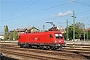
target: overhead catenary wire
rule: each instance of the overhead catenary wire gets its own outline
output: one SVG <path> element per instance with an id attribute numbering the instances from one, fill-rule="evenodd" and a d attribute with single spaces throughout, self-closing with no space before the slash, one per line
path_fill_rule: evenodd
<path id="1" fill-rule="evenodd" d="M 88 6 L 90 7 L 90 5 L 77 1 L 73 1 L 75 2 L 83 5 Z"/>
<path id="2" fill-rule="evenodd" d="M 37 11 L 26 14 L 16 17 L 12 18 L 12 19 L 16 19 L 24 16 L 25 18 L 25 16 L 34 14 L 45 11 L 51 9 L 61 6 L 69 4 L 69 2 L 66 3 L 54 6 L 44 9 Z M 11 17 L 10 19 L 4 19 L 7 20 L 11 20 Z"/>
<path id="3" fill-rule="evenodd" d="M 13 14 L 15 14 L 21 11 L 30 6 L 31 6 L 39 1 L 40 0 L 38 0 L 25 7 L 18 11 Z"/>
<path id="4" fill-rule="evenodd" d="M 6 16 L 8 16 L 8 15 L 11 16 L 25 9 L 26 8 L 33 5 L 33 4 L 37 3 L 39 0 L 36 1 L 27 6 L 26 7 L 22 8 L 25 5 L 31 2 L 32 0 L 29 1 L 27 3 L 24 4 L 12 11 L 12 12 L 7 14 Z M 19 10 L 19 11 L 16 11 L 16 10 Z M 5 18 L 3 17 L 4 20 Z M 20 9 L 21 7 L 22 9 Z M 12 14 L 10 15 L 10 14 Z M 19 9 L 20 9 L 20 10 Z M 11 19 L 12 19 L 12 18 Z"/>
<path id="5" fill-rule="evenodd" d="M 12 16 L 12 13 L 19 9 L 25 5 L 31 2 L 31 0 L 29 1 L 24 4 L 20 6 L 15 9 L 4 16 L 3 17 L 3 18 L 9 16 L 11 14 Z"/>
<path id="6" fill-rule="evenodd" d="M 84 5 L 90 7 L 90 5 L 83 3 L 79 1 L 75 1 L 77 0 L 73 1 L 73 2 Z M 77 12 L 75 13 L 79 15 L 83 13 L 90 12 L 90 9 L 86 11 Z"/>
<path id="7" fill-rule="evenodd" d="M 19 18 L 25 16 L 31 15 L 37 13 L 47 10 L 58 7 L 64 5 L 68 4 L 69 3 L 65 3 L 63 4 L 54 6 L 44 9 L 37 11 L 26 14 L 19 16 L 8 19 L 4 19 L 7 20 L 9 20 Z M 33 4 L 37 2 L 39 1 L 34 2 Z M 72 2 L 76 2 L 78 1 L 74 1 Z M 12 15 L 14 15 L 13 13 Z M 32 4 L 31 3 L 31 5 L 32 5 Z M 27 7 L 28 7 L 28 6 L 27 5 Z M 18 12 L 19 12 L 19 11 L 18 10 Z"/>
<path id="8" fill-rule="evenodd" d="M 59 18 L 64 18 L 66 21 L 66 18 L 61 16 L 62 17 L 59 16 L 55 16 L 57 17 L 53 17 L 42 19 L 39 20 L 41 21 L 42 20 L 46 20 L 44 21 L 49 20 Z M 17 27 L 25 26 L 31 23 L 29 21 L 28 23 L 26 22 L 23 23 L 18 25 L 18 24 L 13 25 L 15 26 L 19 26 Z M 65 23 L 64 21 L 63 23 Z M 70 23 L 71 23 L 71 22 L 70 21 Z M 23 24 L 23 25 L 22 26 L 22 24 Z"/>
<path id="9" fill-rule="evenodd" d="M 65 3 L 60 5 L 58 5 L 54 6 L 44 9 L 37 11 L 26 14 L 19 16 L 7 19 L 4 20 L 7 20 L 16 19 L 21 17 L 31 15 L 37 13 L 42 12 L 46 10 L 47 10 L 58 7 L 64 5 L 68 4 L 70 2 Z M 34 2 L 33 4 L 37 2 L 39 1 Z M 72 1 L 75 2 L 77 1 Z M 85 12 L 84 10 L 83 12 Z M 12 15 L 14 15 L 13 13 Z M 32 4 L 31 3 L 31 5 L 32 5 Z M 89 13 L 89 10 L 88 11 Z M 18 12 L 19 12 L 19 11 L 18 10 Z M 87 11 L 86 10 L 86 12 L 87 12 Z M 15 14 L 16 14 L 16 13 L 15 12 Z M 79 13 L 78 12 L 78 14 L 79 14 Z"/>
<path id="10" fill-rule="evenodd" d="M 76 12 L 76 14 L 80 14 L 90 12 L 90 10 L 85 10 L 87 11 Z"/>
<path id="11" fill-rule="evenodd" d="M 42 19 L 40 20 L 48 20 L 58 18 L 61 16 L 57 16 L 55 17 L 54 17 Z M 27 21 L 26 23 L 22 23 L 25 25 L 19 24 L 19 26 L 23 26 L 27 25 Z M 61 17 L 66 20 L 68 18 L 66 18 L 62 16 Z M 71 22 L 68 23 L 73 24 Z M 18 27 L 18 24 L 14 24 L 17 25 Z M 80 12 L 81 13 L 84 11 Z M 29 22 L 28 21 L 28 23 L 29 23 Z"/>
<path id="12" fill-rule="evenodd" d="M 24 15 L 21 15 L 21 17 L 26 16 L 32 14 L 30 15 L 37 13 L 42 12 L 49 9 L 47 7 L 44 11 L 44 9 L 38 11 L 32 12 L 28 14 Z M 14 19 L 18 19 L 15 17 L 13 18 L 12 19 L 16 18 Z M 19 15 L 18 18 L 20 18 Z M 61 6 L 62 6 L 62 5 L 61 4 Z M 53 7 L 54 7 L 54 6 L 53 5 Z M 58 5 L 58 7 L 59 7 L 59 6 Z M 51 9 L 52 9 L 52 8 L 51 7 Z M 78 11 L 78 13 L 79 13 L 79 12 Z M 51 19 L 52 19 L 52 18 L 51 17 Z M 5 18 L 5 20 L 6 20 L 6 19 Z"/>

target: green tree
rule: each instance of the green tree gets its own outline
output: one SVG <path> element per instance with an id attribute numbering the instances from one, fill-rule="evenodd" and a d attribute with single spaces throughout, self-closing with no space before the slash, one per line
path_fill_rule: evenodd
<path id="1" fill-rule="evenodd" d="M 68 27 L 68 36 L 69 40 L 72 40 L 73 38 L 73 25 L 72 25 Z"/>
<path id="2" fill-rule="evenodd" d="M 18 32 L 14 29 L 13 35 L 13 39 L 16 40 L 18 39 Z"/>
<path id="3" fill-rule="evenodd" d="M 83 30 L 79 25 L 75 24 L 75 39 L 80 39 L 82 36 Z M 73 24 L 69 26 L 68 29 L 68 35 L 70 36 L 68 36 L 71 41 L 73 38 Z"/>
<path id="4" fill-rule="evenodd" d="M 84 30 L 85 28 L 85 24 L 83 23 L 77 22 L 76 25 L 77 26 L 81 29 Z"/>
<path id="5" fill-rule="evenodd" d="M 9 30 L 7 25 L 5 26 L 4 27 L 4 40 L 8 40 L 9 36 Z"/>
<path id="6" fill-rule="evenodd" d="M 63 33 L 64 37 L 65 41 L 66 39 L 66 33 Z"/>
<path id="7" fill-rule="evenodd" d="M 9 39 L 12 40 L 13 40 L 13 32 L 10 32 Z"/>
<path id="8" fill-rule="evenodd" d="M 88 33 L 88 38 L 90 41 L 90 31 L 89 29 L 87 35 Z"/>
<path id="9" fill-rule="evenodd" d="M 78 38 L 82 39 L 83 41 L 84 37 L 84 33 L 86 33 L 85 28 L 85 24 L 83 23 L 78 22 L 77 21 L 76 26 L 80 28 L 78 29 L 80 33 L 77 33 Z M 81 36 L 78 36 L 79 35 Z M 85 37 L 86 39 L 86 36 Z"/>
<path id="10" fill-rule="evenodd" d="M 79 26 L 76 26 L 75 31 L 75 37 L 76 39 L 80 39 L 81 37 L 81 35 L 83 31 L 80 27 L 79 29 Z"/>

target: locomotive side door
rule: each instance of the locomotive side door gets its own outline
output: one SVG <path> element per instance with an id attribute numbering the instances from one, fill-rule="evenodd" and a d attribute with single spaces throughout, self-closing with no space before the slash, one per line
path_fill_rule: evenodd
<path id="1" fill-rule="evenodd" d="M 27 35 L 26 38 L 26 43 L 29 43 L 29 35 Z"/>

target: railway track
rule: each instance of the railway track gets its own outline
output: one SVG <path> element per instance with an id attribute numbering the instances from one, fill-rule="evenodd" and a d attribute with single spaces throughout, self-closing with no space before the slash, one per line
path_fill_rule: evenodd
<path id="1" fill-rule="evenodd" d="M 1 50 L 3 53 L 7 53 L 8 52 L 9 53 L 10 52 L 11 55 L 11 51 L 13 51 L 13 53 L 16 53 L 16 52 L 14 52 L 14 50 L 19 51 L 19 52 L 17 52 L 17 53 L 21 54 L 21 53 L 18 53 L 23 51 L 24 52 L 30 53 L 33 52 L 33 54 L 40 53 L 40 55 L 42 57 L 42 55 L 45 55 L 46 54 L 46 56 L 45 57 L 43 57 L 44 58 L 46 59 L 46 56 L 50 56 L 51 55 L 51 57 L 48 57 L 49 59 L 55 59 L 55 60 L 58 60 L 59 59 L 59 60 L 65 60 L 66 59 L 56 58 L 57 55 L 59 57 L 59 56 L 64 56 L 64 58 L 67 57 L 68 58 L 68 57 L 72 57 L 72 60 L 73 58 L 80 58 L 80 57 L 83 58 L 83 57 L 78 55 L 79 54 L 69 53 L 69 52 L 62 52 L 61 50 L 59 53 L 58 51 L 50 51 L 49 50 L 47 51 L 46 50 L 44 51 L 44 50 L 38 50 L 36 51 L 36 49 L 28 49 L 28 50 L 27 49 L 19 49 L 18 48 L 16 49 L 16 48 L 4 48 Z M 23 53 L 25 55 L 25 57 L 27 56 L 28 57 L 30 56 L 31 58 L 35 58 L 30 56 L 31 55 L 33 56 L 32 54 L 29 54 L 29 56 L 27 56 L 27 54 L 26 53 Z M 52 56 L 55 57 L 55 58 L 51 58 Z M 33 55 L 38 57 L 37 55 Z M 3 52 L 5 50 L 6 52 Z M 7 50 L 7 49 L 9 49 Z M 20 55 L 19 55 L 20 56 Z M 54 56 L 53 56 L 54 55 Z M 40 58 L 41 59 L 41 58 Z M 85 58 L 84 59 L 85 59 Z"/>
<path id="2" fill-rule="evenodd" d="M 35 59 L 50 60 L 51 59 L 51 60 L 69 60 L 68 57 L 70 58 L 70 60 L 75 58 L 80 58 L 81 57 L 82 59 L 85 59 L 88 60 L 89 58 L 86 59 L 86 57 L 90 57 L 89 53 L 90 53 L 90 50 L 88 48 L 85 50 L 85 49 L 77 49 L 75 50 L 75 48 L 74 49 L 73 48 L 63 48 L 63 50 L 62 51 L 52 51 L 52 50 L 40 50 L 40 49 L 37 49 L 37 52 L 36 49 L 25 49 L 25 48 L 19 48 L 19 46 L 16 45 L 7 45 L 7 44 L 4 45 L 4 44 L 2 44 L 0 45 L 0 48 L 2 48 L 2 49 L 0 49 L 3 53 L 7 53 L 7 54 L 14 54 L 15 55 L 23 56 L 23 57 L 31 57 L 31 58 L 35 58 Z M 80 54 L 80 53 L 86 53 L 86 55 Z M 19 55 L 19 54 L 22 54 L 22 55 Z M 45 55 L 45 56 L 42 56 L 42 55 Z M 65 59 L 62 59 L 62 58 L 65 58 Z M 15 49 L 16 51 L 14 51 Z M 35 58 L 36 56 L 37 58 Z M 62 57 L 61 59 L 60 57 Z M 43 57 L 43 58 L 40 57 Z M 65 49 L 67 49 L 65 50 Z M 26 53 L 26 52 L 28 52 Z M 31 53 L 33 53 L 31 54 Z M 52 57 L 52 56 L 54 56 Z M 56 57 L 58 57 L 56 58 Z M 77 59 L 77 60 L 79 60 Z M 12 51 L 12 52 L 11 51 Z M 19 52 L 18 52 L 19 51 Z M 24 53 L 25 52 L 25 53 Z M 37 54 L 36 54 L 37 53 Z M 36 54 L 36 55 L 35 55 Z M 38 55 L 39 54 L 39 55 Z M 75 60 L 76 60 L 76 59 Z M 81 59 L 80 60 L 81 60 Z"/>
<path id="3" fill-rule="evenodd" d="M 67 52 L 76 52 L 88 54 L 90 53 L 90 49 L 88 48 L 74 48 L 68 47 L 64 47 L 63 46 L 62 51 Z M 19 49 L 19 46 L 15 45 L 10 45 L 4 44 L 6 45 L 2 44 L 0 45 L 2 45 L 1 48 L 4 47 L 2 48 L 7 47 L 5 48 L 10 47 L 14 48 L 12 47 L 17 48 Z"/>
<path id="4" fill-rule="evenodd" d="M 21 51 L 32 52 L 41 53 L 53 55 L 60 55 L 70 57 L 70 56 L 73 57 L 77 56 L 77 53 L 76 55 L 73 53 L 60 51 L 56 51 L 44 50 L 37 49 L 37 52 L 36 49 L 30 49 L 18 48 L 9 47 L 7 48 L 3 48 L 4 50 L 8 49 L 11 50 L 9 49 L 14 50 Z"/>
<path id="5" fill-rule="evenodd" d="M 52 57 L 48 56 L 50 57 L 46 56 L 39 55 L 33 54 L 25 53 L 12 51 L 4 50 L 6 51 L 2 50 L 4 51 L 0 50 L 4 53 L 15 55 L 24 57 L 28 57 L 36 59 L 47 60 L 65 60 L 67 59 L 63 59 L 55 57 Z"/>
<path id="6" fill-rule="evenodd" d="M 67 52 L 76 52 L 88 54 L 90 53 L 90 49 L 88 48 L 73 48 L 67 47 L 63 47 L 62 51 Z M 12 45 L 2 45 L 3 49 L 5 46 L 7 46 L 6 49 L 8 46 L 13 48 L 13 47 L 17 49 L 19 49 L 19 46 L 15 46 L 14 44 L 14 46 Z"/>
<path id="7" fill-rule="evenodd" d="M 4 53 L 12 54 L 13 55 L 13 54 L 18 56 L 23 56 L 23 57 L 30 57 L 30 58 L 41 59 L 41 60 L 70 60 L 70 59 L 74 59 L 77 58 L 77 60 L 79 60 L 80 58 L 82 58 L 82 60 L 86 60 L 85 58 L 78 55 L 72 54 L 72 55 L 70 54 L 69 55 L 71 55 L 71 56 L 68 56 L 66 53 L 65 54 L 62 53 L 64 56 L 62 56 L 61 54 L 58 55 L 58 54 L 49 52 L 49 53 L 46 54 L 46 52 L 45 51 L 42 53 L 42 52 L 38 52 L 38 53 L 37 52 L 14 51 L 14 50 L 5 50 L 5 49 L 0 50 Z M 72 58 L 71 56 L 74 55 Z M 54 56 L 53 54 L 55 54 Z M 63 57 L 61 58 L 61 57 Z M 77 57 L 78 56 L 78 57 Z M 69 57 L 69 58 L 68 58 Z"/>
<path id="8" fill-rule="evenodd" d="M 89 45 L 87 44 L 71 44 L 67 44 L 67 47 L 72 47 L 73 49 L 73 45 L 74 45 L 75 48 L 90 48 L 90 43 Z"/>

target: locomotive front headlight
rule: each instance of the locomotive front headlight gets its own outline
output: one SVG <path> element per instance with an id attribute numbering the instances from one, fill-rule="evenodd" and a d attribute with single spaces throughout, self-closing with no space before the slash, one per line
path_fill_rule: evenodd
<path id="1" fill-rule="evenodd" d="M 61 42 L 61 40 L 58 41 Z"/>
<path id="2" fill-rule="evenodd" d="M 62 37 L 62 34 L 59 35 Z"/>
<path id="3" fill-rule="evenodd" d="M 57 40 L 55 40 L 55 43 L 57 43 Z"/>

